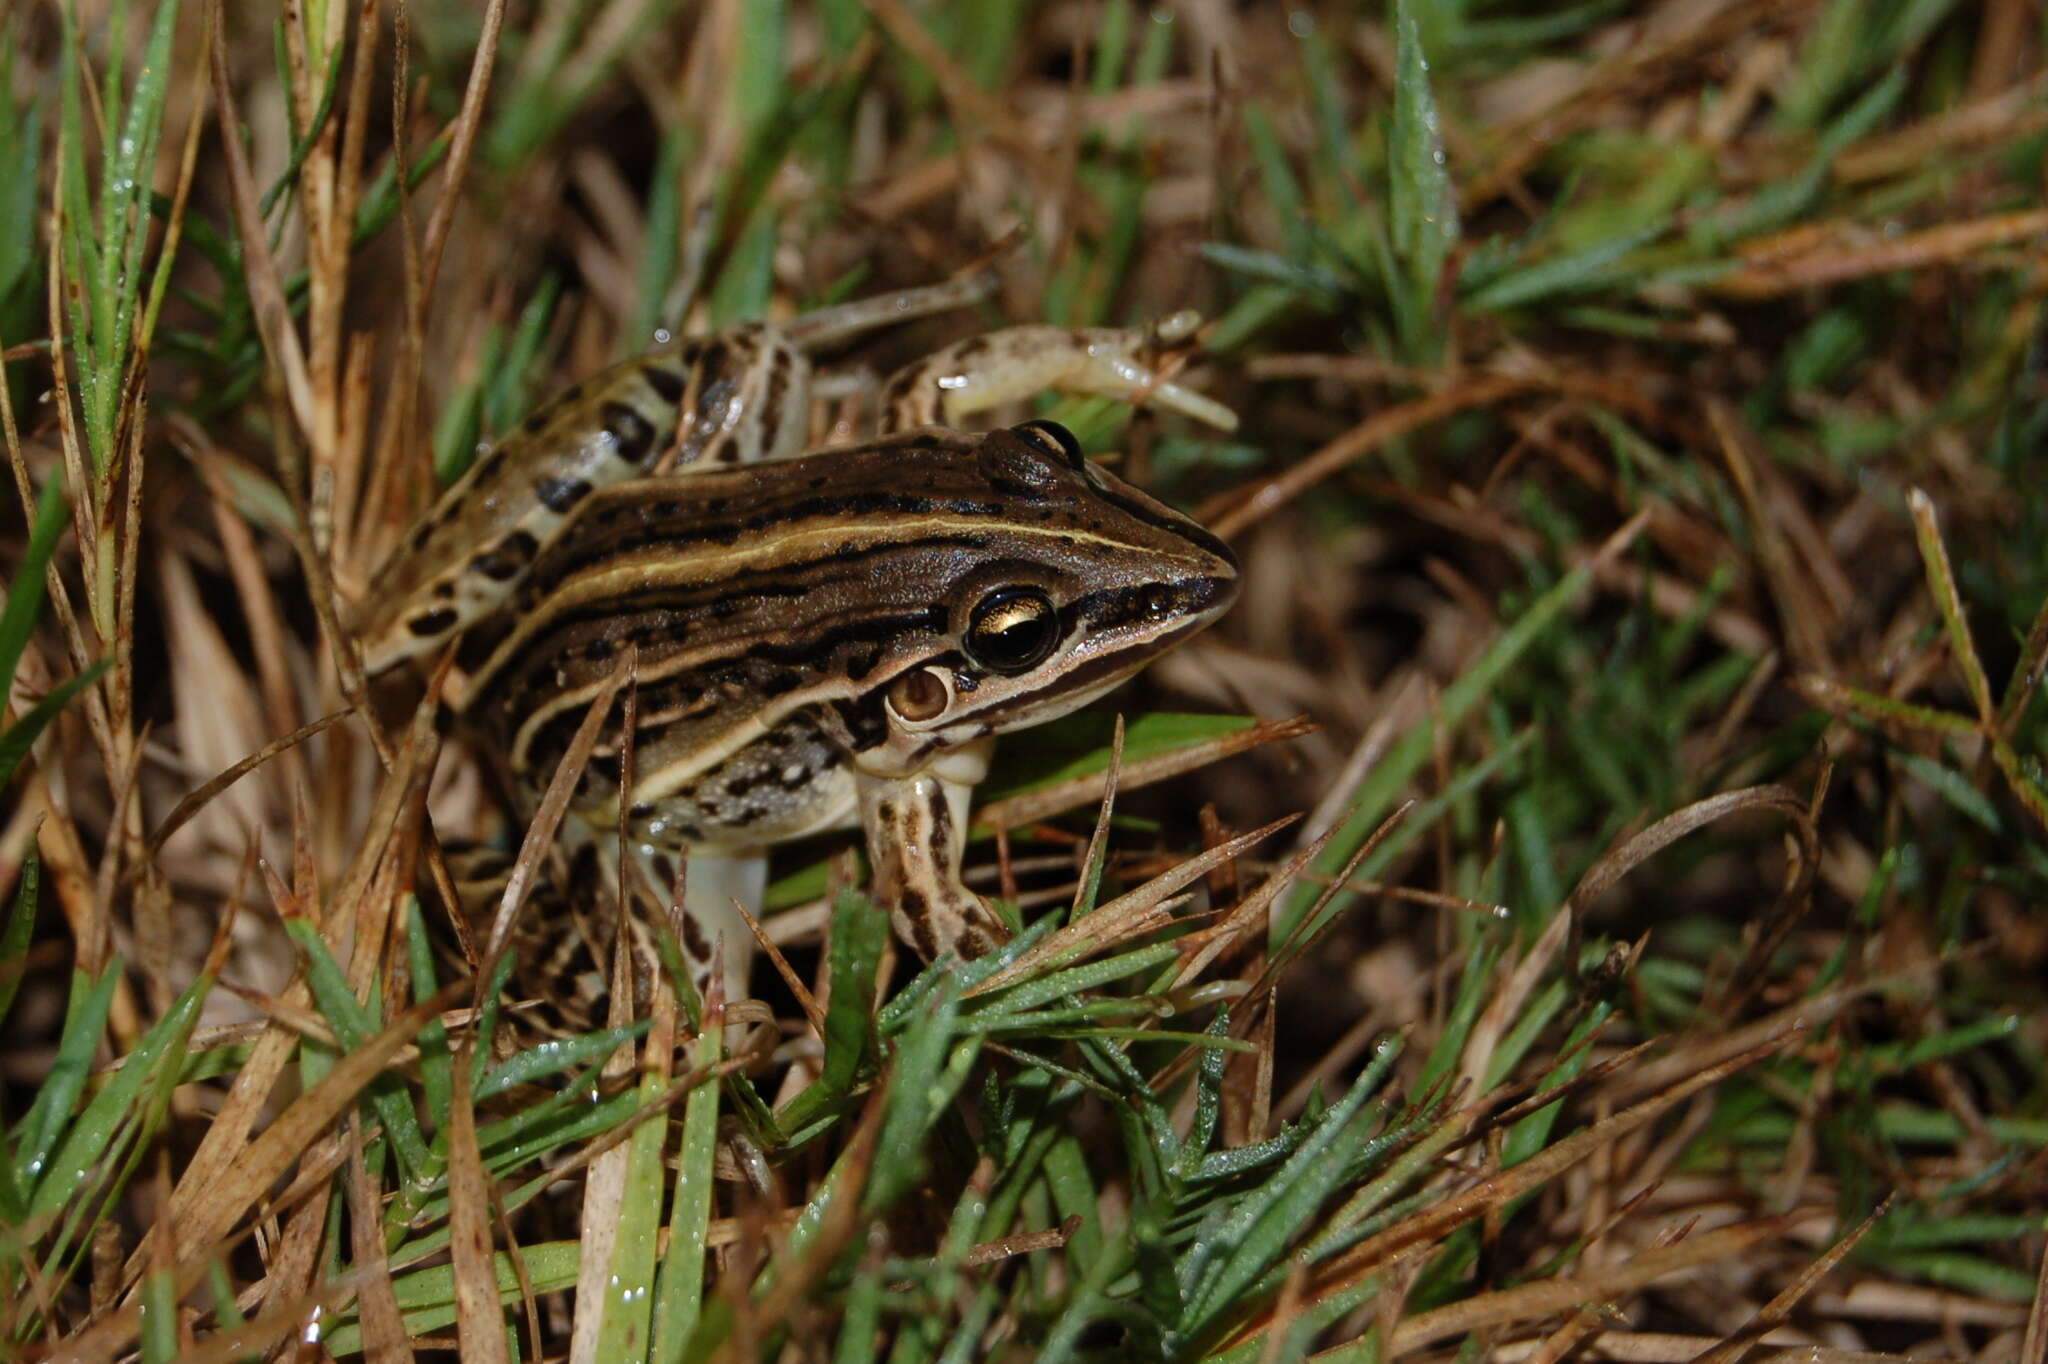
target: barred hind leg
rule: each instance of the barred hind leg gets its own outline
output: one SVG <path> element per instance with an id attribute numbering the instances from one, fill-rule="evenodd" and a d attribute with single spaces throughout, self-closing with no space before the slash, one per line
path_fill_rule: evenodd
<path id="1" fill-rule="evenodd" d="M 547 863 L 511 931 L 511 990 L 520 998 L 545 998 L 561 1012 L 561 1023 L 579 1031 L 603 1025 L 616 962 L 615 942 L 621 925 L 629 930 L 635 999 L 642 1008 L 661 965 L 647 925 L 667 916 L 674 890 L 675 864 L 670 855 L 643 844 L 633 849 L 637 869 L 634 913 L 620 914 L 615 842 L 584 829 L 565 829 L 566 843 Z M 767 879 L 764 855 L 726 856 L 700 852 L 689 856 L 677 939 L 692 986 L 703 998 L 715 963 L 721 960 L 725 1000 L 745 997 L 755 943 L 733 901 L 759 917 Z M 460 907 L 479 945 L 487 938 L 515 859 L 514 854 L 488 845 L 451 845 L 446 851 Z"/>
<path id="2" fill-rule="evenodd" d="M 722 854 L 692 850 L 683 863 L 684 881 L 677 937 L 693 985 L 702 997 L 710 982 L 714 963 L 721 961 L 724 999 L 732 1001 L 746 996 L 755 943 L 753 936 L 735 905 L 735 901 L 758 920 L 761 913 L 767 881 L 767 858 L 761 854 Z M 642 884 L 658 897 L 658 905 L 665 915 L 675 893 L 676 863 L 671 853 L 640 843 L 632 849 Z"/>

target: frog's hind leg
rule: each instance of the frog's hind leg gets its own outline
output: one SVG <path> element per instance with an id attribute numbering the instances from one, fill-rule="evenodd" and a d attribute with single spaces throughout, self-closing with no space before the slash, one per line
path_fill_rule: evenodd
<path id="1" fill-rule="evenodd" d="M 759 921 L 767 882 L 767 857 L 758 853 L 725 854 L 692 849 L 682 864 L 683 886 L 677 937 L 694 988 L 702 995 L 710 981 L 714 963 L 721 961 L 725 1000 L 732 1001 L 746 997 L 755 941 L 735 902 Z M 675 895 L 676 861 L 669 853 L 642 843 L 633 850 L 642 884 L 665 913 Z"/>
<path id="2" fill-rule="evenodd" d="M 1047 390 L 1073 395 L 1098 395 L 1175 411 L 1225 431 L 1236 429 L 1237 414 L 1219 402 L 1173 381 L 1166 358 L 1191 341 L 1201 321 L 1197 314 L 1182 311 L 1149 328 L 1070 329 L 1043 325 L 1017 326 L 959 342 L 894 373 L 884 387 L 881 422 L 884 433 L 925 425 L 957 425 L 967 416 Z"/>
<path id="3" fill-rule="evenodd" d="M 975 304 L 992 296 L 999 281 L 993 268 L 970 269 L 940 283 L 884 293 L 816 310 L 777 324 L 779 330 L 793 343 L 807 350 L 819 349 L 897 323 Z"/>

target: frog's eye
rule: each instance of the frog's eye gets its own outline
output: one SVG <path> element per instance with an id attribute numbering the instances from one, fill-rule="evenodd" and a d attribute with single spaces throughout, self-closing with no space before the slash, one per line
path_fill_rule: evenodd
<path id="1" fill-rule="evenodd" d="M 1076 470 L 1085 470 L 1085 457 L 1077 439 L 1067 427 L 1049 420 L 1037 419 L 1013 427 L 1012 431 L 1046 453 L 1062 457 Z"/>
<path id="2" fill-rule="evenodd" d="M 1027 587 L 1004 587 L 985 595 L 971 611 L 963 642 L 972 660 L 998 674 L 1011 675 L 1022 673 L 1043 661 L 1052 651 L 1059 638 L 1059 621 L 1051 600 L 1038 589 Z"/>

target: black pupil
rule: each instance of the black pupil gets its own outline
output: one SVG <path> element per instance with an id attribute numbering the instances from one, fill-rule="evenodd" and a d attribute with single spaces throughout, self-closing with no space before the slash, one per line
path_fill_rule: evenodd
<path id="1" fill-rule="evenodd" d="M 1020 672 L 1044 659 L 1055 641 L 1056 627 L 1051 601 L 1032 589 L 1013 589 L 993 593 L 976 606 L 970 621 L 967 643 L 976 660 L 998 672 Z"/>

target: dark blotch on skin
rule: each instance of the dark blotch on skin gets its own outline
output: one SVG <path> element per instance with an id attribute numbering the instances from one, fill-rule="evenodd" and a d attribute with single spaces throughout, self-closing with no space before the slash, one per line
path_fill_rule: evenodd
<path id="1" fill-rule="evenodd" d="M 702 927 L 694 915 L 684 914 L 681 918 L 682 934 L 686 950 L 694 961 L 708 962 L 712 955 L 712 945 L 706 936 Z"/>
<path id="2" fill-rule="evenodd" d="M 453 628 L 459 619 L 457 611 L 452 608 L 442 608 L 415 616 L 407 622 L 407 628 L 415 637 L 428 638 L 442 634 Z"/>
<path id="3" fill-rule="evenodd" d="M 604 405 L 601 412 L 606 430 L 614 440 L 620 454 L 632 462 L 641 462 L 653 447 L 655 433 L 653 425 L 635 409 L 625 403 L 609 402 Z"/>
<path id="4" fill-rule="evenodd" d="M 531 560 L 538 548 L 537 539 L 524 530 L 512 532 L 504 537 L 492 548 L 474 557 L 470 565 L 473 570 L 494 581 L 505 582 L 516 576 Z"/>
<path id="5" fill-rule="evenodd" d="M 643 378 L 663 401 L 673 404 L 680 402 L 686 388 L 686 378 L 682 373 L 657 365 L 649 365 L 643 368 Z"/>
<path id="6" fill-rule="evenodd" d="M 559 514 L 565 514 L 579 501 L 593 490 L 591 485 L 585 480 L 547 476 L 534 481 L 533 489 L 539 500 L 551 510 Z"/>
<path id="7" fill-rule="evenodd" d="M 899 892 L 900 908 L 911 924 L 918 952 L 927 961 L 935 960 L 939 954 L 939 948 L 926 896 L 917 888 L 905 887 Z"/>

